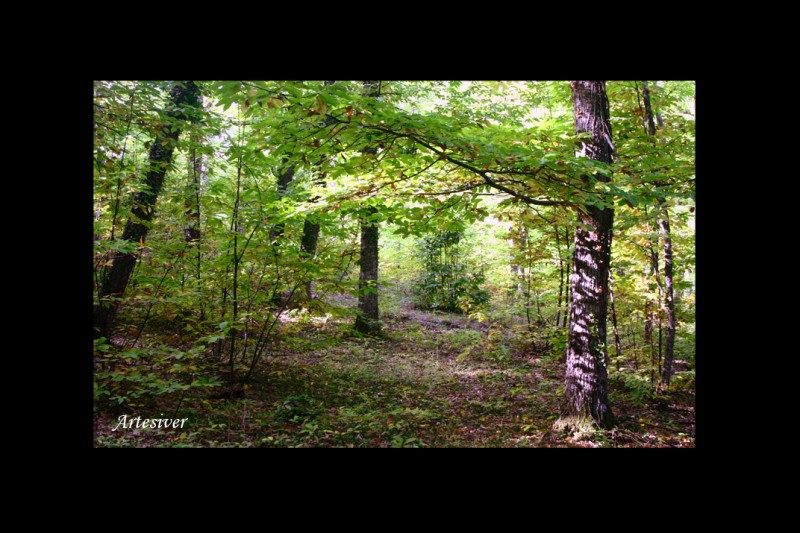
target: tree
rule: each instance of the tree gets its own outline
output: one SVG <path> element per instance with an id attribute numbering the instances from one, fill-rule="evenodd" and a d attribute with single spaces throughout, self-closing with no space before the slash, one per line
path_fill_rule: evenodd
<path id="1" fill-rule="evenodd" d="M 608 401 L 606 357 L 606 325 L 609 269 L 614 211 L 613 207 L 595 204 L 578 207 L 578 224 L 574 239 L 573 270 L 571 278 L 572 294 L 567 350 L 566 387 L 562 414 L 555 424 L 556 428 L 578 431 L 587 431 L 597 426 L 607 427 L 613 422 L 613 415 Z M 575 134 L 590 133 L 580 144 L 579 156 L 606 163 L 612 163 L 613 149 L 609 108 L 604 81 L 573 81 L 569 83 L 572 90 Z M 592 176 L 582 175 L 583 182 L 607 182 L 611 179 L 599 172 Z"/>
<path id="2" fill-rule="evenodd" d="M 377 220 L 378 212 L 376 207 L 368 206 L 363 211 L 360 217 L 361 233 L 360 248 L 361 252 L 359 262 L 360 268 L 358 294 L 358 315 L 354 326 L 357 331 L 363 334 L 372 334 L 380 332 L 378 293 L 378 273 L 379 259 L 378 255 L 379 233 L 379 228 Z M 380 95 L 379 81 L 364 81 L 365 92 L 367 96 L 376 97 Z M 376 155 L 378 150 L 377 146 L 368 146 L 363 149 L 361 153 Z"/>
<path id="3" fill-rule="evenodd" d="M 301 256 L 308 260 L 313 259 L 317 251 L 317 248 L 321 226 L 314 215 L 305 217 L 301 242 Z M 324 187 L 326 182 L 326 173 L 318 169 L 327 158 L 323 155 L 319 159 L 315 165 L 316 169 L 315 184 Z M 308 279 L 305 283 L 306 298 L 310 301 L 312 298 L 312 281 Z M 334 122 L 330 117 L 326 116 L 324 122 L 326 127 L 332 125 Z M 336 83 L 335 80 L 326 80 L 322 87 L 328 87 Z M 315 196 L 309 200 L 314 203 L 320 199 Z"/>
<path id="4" fill-rule="evenodd" d="M 279 200 L 287 196 L 288 188 L 294 177 L 296 168 L 295 164 L 289 164 L 288 161 L 292 154 L 287 154 L 282 160 L 281 166 L 278 172 L 277 179 L 277 197 Z M 282 221 L 275 224 L 270 231 L 270 238 L 275 246 L 279 245 L 284 233 L 285 227 L 285 223 Z"/>
<path id="5" fill-rule="evenodd" d="M 166 112 L 167 120 L 151 144 L 148 160 L 148 170 L 145 176 L 144 189 L 137 193 L 130 217 L 126 224 L 122 237 L 125 242 L 143 245 L 149 229 L 149 224 L 153 219 L 156 202 L 163 185 L 165 175 L 172 161 L 172 157 L 181 129 L 181 120 L 198 120 L 192 109 L 199 109 L 202 101 L 198 86 L 192 80 L 185 82 L 176 82 L 170 91 L 170 104 Z M 109 338 L 120 300 L 125 291 L 137 260 L 137 251 L 117 251 L 114 255 L 101 287 L 98 302 L 94 309 L 94 336 Z"/>
<path id="6" fill-rule="evenodd" d="M 672 244 L 669 215 L 666 200 L 663 196 L 658 196 L 657 224 L 664 243 L 664 305 L 667 316 L 667 332 L 664 349 L 664 362 L 661 380 L 661 387 L 668 388 L 672 372 L 672 365 L 674 357 L 674 345 L 676 324 L 674 304 L 673 277 L 673 261 Z M 643 81 L 643 100 L 645 108 L 645 118 L 647 123 L 649 136 L 654 137 L 656 133 L 655 125 L 647 81 Z M 657 182 L 655 186 L 664 187 L 663 183 Z M 659 121 L 662 126 L 663 122 Z"/>

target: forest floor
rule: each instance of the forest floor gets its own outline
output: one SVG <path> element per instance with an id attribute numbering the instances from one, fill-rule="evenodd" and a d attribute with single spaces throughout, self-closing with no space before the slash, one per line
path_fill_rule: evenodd
<path id="1" fill-rule="evenodd" d="M 590 447 L 695 447 L 694 383 L 658 397 L 624 372 L 612 370 L 609 379 L 610 400 L 617 424 L 613 428 L 588 435 L 572 435 L 552 431 L 564 389 L 564 362 L 561 354 L 539 337 L 520 342 L 519 329 L 507 320 L 489 318 L 481 322 L 462 315 L 416 310 L 405 300 L 396 300 L 383 312 L 384 334 L 383 338 L 361 338 L 351 332 L 352 318 L 315 317 L 306 313 L 287 313 L 268 355 L 260 363 L 241 400 L 213 399 L 214 393 L 191 389 L 178 404 L 178 394 L 163 395 L 140 413 L 135 408 L 95 413 L 95 447 Z M 152 418 L 188 418 L 183 429 L 129 429 L 112 431 L 121 413 L 144 418 L 149 412 Z M 165 342 L 163 333 L 142 334 L 141 346 L 146 348 L 148 342 Z"/>

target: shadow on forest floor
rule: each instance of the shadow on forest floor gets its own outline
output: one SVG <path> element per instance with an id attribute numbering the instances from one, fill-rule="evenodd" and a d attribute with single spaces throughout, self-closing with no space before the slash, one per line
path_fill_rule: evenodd
<path id="1" fill-rule="evenodd" d="M 596 447 L 694 447 L 695 422 L 693 389 L 684 390 L 654 401 L 628 389 L 618 373 L 610 377 L 611 403 L 618 420 L 615 428 L 579 438 L 551 432 L 563 391 L 564 364 L 549 346 L 518 342 L 514 328 L 492 320 L 482 322 L 460 315 L 422 311 L 403 304 L 384 314 L 384 338 L 360 338 L 351 334 L 350 319 L 315 318 L 296 314 L 281 324 L 281 331 L 257 370 L 243 400 L 210 400 L 210 394 L 192 391 L 186 395 L 176 416 L 189 419 L 183 429 L 128 429 L 111 432 L 121 414 L 154 418 L 175 411 L 179 395 L 165 395 L 139 413 L 135 407 L 112 413 L 95 413 L 95 445 L 101 447 Z"/>

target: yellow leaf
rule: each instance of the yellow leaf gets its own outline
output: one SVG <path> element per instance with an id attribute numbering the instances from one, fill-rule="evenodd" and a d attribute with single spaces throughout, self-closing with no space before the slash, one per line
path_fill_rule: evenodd
<path id="1" fill-rule="evenodd" d="M 315 103 L 315 107 L 318 113 L 323 115 L 327 113 L 327 106 L 322 98 L 318 95 L 316 98 Z"/>

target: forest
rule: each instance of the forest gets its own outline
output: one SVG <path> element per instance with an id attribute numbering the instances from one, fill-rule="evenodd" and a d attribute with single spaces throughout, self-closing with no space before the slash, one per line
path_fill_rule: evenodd
<path id="1" fill-rule="evenodd" d="M 695 374 L 695 82 L 682 80 L 538 81 L 447 81 L 101 80 L 93 81 L 93 425 L 93 447 L 320 448 L 690 448 L 696 447 Z"/>

